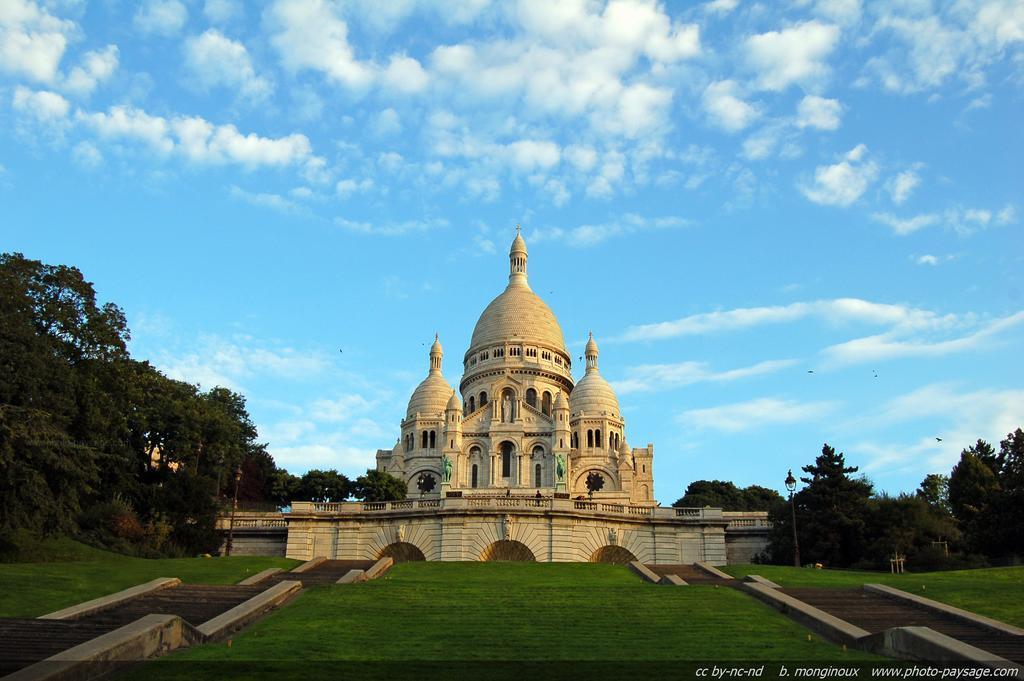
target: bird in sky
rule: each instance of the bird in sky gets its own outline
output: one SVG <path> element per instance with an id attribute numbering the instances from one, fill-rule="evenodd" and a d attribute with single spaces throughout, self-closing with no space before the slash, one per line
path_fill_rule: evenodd
<path id="1" fill-rule="evenodd" d="M 341 349 L 339 349 L 339 353 L 343 354 L 343 350 Z"/>
<path id="2" fill-rule="evenodd" d="M 874 378 L 878 378 L 878 374 L 876 370 L 873 370 L 873 372 Z"/>
<path id="3" fill-rule="evenodd" d="M 938 442 L 942 442 L 942 438 L 937 437 L 934 439 Z"/>
<path id="4" fill-rule="evenodd" d="M 808 370 L 807 373 L 809 374 L 811 374 L 816 373 L 812 370 Z"/>

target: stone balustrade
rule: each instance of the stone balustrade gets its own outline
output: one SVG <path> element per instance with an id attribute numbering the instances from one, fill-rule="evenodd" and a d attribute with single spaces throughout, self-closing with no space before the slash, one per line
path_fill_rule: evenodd
<path id="1" fill-rule="evenodd" d="M 557 499 L 550 497 L 536 497 L 532 495 L 485 495 L 481 494 L 458 497 L 411 499 L 387 502 L 294 502 L 291 509 L 292 515 L 339 515 L 407 512 L 422 509 L 464 510 L 469 509 L 515 510 L 519 512 L 542 512 L 557 511 L 617 516 L 629 518 L 703 522 L 704 521 L 723 521 L 723 510 L 715 508 L 667 508 L 588 500 Z M 741 522 L 740 518 L 730 522 Z M 753 522 L 763 522 L 759 518 Z"/>

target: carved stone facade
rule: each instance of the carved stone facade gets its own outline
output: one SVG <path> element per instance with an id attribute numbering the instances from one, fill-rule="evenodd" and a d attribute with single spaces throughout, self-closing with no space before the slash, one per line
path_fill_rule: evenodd
<path id="1" fill-rule="evenodd" d="M 463 375 L 457 392 L 442 375 L 443 348 L 436 337 L 429 353 L 429 373 L 412 394 L 398 440 L 392 449 L 377 451 L 377 467 L 407 481 L 410 493 L 436 497 L 452 491 L 480 492 L 537 490 L 546 495 L 558 492 L 605 501 L 653 506 L 653 445 L 633 449 L 626 443 L 626 425 L 614 391 L 598 370 L 598 347 L 592 335 L 585 348 L 585 374 L 577 383 L 572 376 L 572 362 L 558 321 L 546 304 L 531 290 L 527 277 L 527 248 L 521 235 L 517 234 L 510 250 L 509 284 L 482 312 L 463 360 Z M 446 459 L 450 464 L 450 481 L 446 481 Z M 560 479 L 559 459 L 565 466 Z"/>

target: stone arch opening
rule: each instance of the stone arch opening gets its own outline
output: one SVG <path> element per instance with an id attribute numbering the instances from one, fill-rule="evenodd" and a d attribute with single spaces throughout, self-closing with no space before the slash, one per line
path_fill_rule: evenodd
<path id="1" fill-rule="evenodd" d="M 425 556 L 421 550 L 413 544 L 408 542 L 396 542 L 387 546 L 378 554 L 377 559 L 388 557 L 392 558 L 395 563 L 422 561 L 426 561 Z"/>
<path id="2" fill-rule="evenodd" d="M 536 558 L 532 551 L 524 544 L 518 541 L 512 540 L 499 540 L 489 545 L 482 553 L 480 559 L 483 561 L 502 561 L 535 562 Z"/>
<path id="3" fill-rule="evenodd" d="M 590 557 L 589 562 L 596 563 L 627 564 L 633 561 L 637 560 L 636 556 L 626 549 L 620 546 L 614 545 L 606 545 L 596 550 Z"/>
<path id="4" fill-rule="evenodd" d="M 513 463 L 513 457 L 515 450 L 515 446 L 512 442 L 504 441 L 500 444 L 502 475 L 503 478 L 511 478 Z"/>

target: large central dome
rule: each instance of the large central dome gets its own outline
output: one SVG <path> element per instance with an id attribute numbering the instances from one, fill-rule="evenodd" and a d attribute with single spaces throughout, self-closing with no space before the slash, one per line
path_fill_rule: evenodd
<path id="1" fill-rule="evenodd" d="M 485 345 L 512 342 L 525 342 L 545 346 L 568 355 L 562 331 L 555 316 L 547 305 L 529 287 L 526 276 L 526 247 L 522 237 L 517 235 L 510 252 L 511 270 L 508 287 L 486 307 L 477 322 L 472 335 L 470 352 Z"/>
<path id="2" fill-rule="evenodd" d="M 527 286 L 510 286 L 489 304 L 481 315 L 472 334 L 471 347 L 475 348 L 484 344 L 501 343 L 515 340 L 544 345 L 565 352 L 564 336 L 556 318 L 548 306 Z"/>

